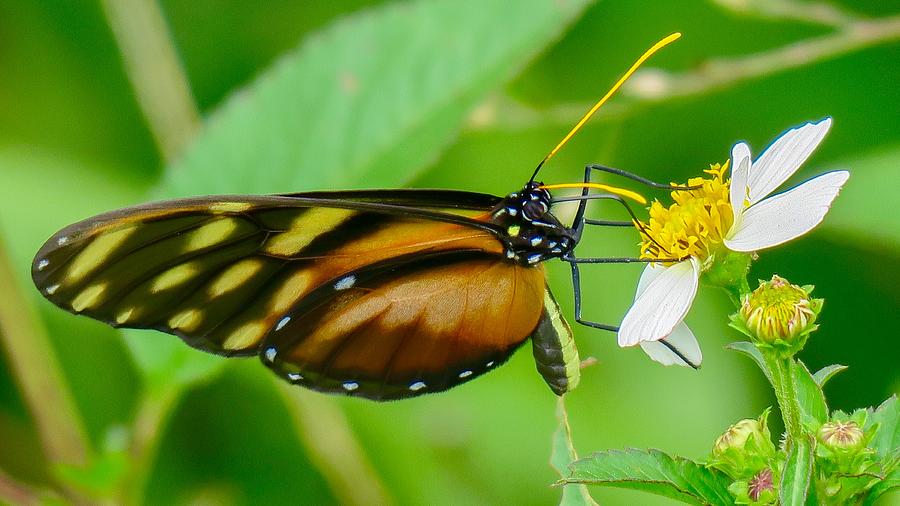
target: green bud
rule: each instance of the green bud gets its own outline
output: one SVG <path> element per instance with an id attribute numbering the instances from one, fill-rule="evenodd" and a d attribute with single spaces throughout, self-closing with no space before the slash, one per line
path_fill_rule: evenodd
<path id="1" fill-rule="evenodd" d="M 757 289 L 742 297 L 740 310 L 732 322 L 740 325 L 757 344 L 785 347 L 795 352 L 804 344 L 807 336 L 818 327 L 815 323 L 823 303 L 823 299 L 814 299 L 810 297 L 811 287 L 802 287 L 791 284 L 785 279 L 775 274 L 769 282 L 761 282 Z"/>
<path id="2" fill-rule="evenodd" d="M 851 451 L 860 449 L 863 445 L 864 437 L 863 431 L 855 421 L 832 421 L 822 425 L 817 434 L 819 441 L 830 449 L 838 451 Z"/>
<path id="3" fill-rule="evenodd" d="M 774 458 L 776 453 L 766 421 L 769 413 L 768 409 L 757 419 L 745 419 L 736 423 L 717 439 L 712 450 L 712 455 L 709 465 L 725 472 L 734 478 L 749 477 L 763 468 L 768 466 L 769 461 Z"/>
<path id="4" fill-rule="evenodd" d="M 879 476 L 884 470 L 875 451 L 869 445 L 879 429 L 879 424 L 867 424 L 868 413 L 864 408 L 849 414 L 834 410 L 829 421 L 821 425 L 816 431 L 816 437 L 819 443 L 816 448 L 816 463 L 820 476 L 820 498 L 827 500 L 828 504 L 852 504 L 859 503 L 858 499 L 880 480 Z"/>

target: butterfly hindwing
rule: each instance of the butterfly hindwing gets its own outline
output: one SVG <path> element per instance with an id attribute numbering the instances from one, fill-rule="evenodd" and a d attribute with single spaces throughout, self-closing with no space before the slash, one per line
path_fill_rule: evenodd
<path id="1" fill-rule="evenodd" d="M 263 362 L 288 381 L 323 391 L 344 393 L 379 400 L 398 399 L 445 390 L 483 374 L 504 362 L 535 330 L 544 304 L 544 273 L 541 267 L 525 267 L 506 261 L 501 255 L 475 250 L 458 250 L 392 258 L 334 279 L 311 292 L 286 313 L 265 338 L 261 354 Z"/>
<path id="2" fill-rule="evenodd" d="M 398 256 L 465 249 L 500 255 L 503 246 L 487 226 L 473 218 L 488 211 L 498 198 L 487 195 L 447 191 L 358 191 L 347 193 L 320 193 L 262 197 L 209 197 L 162 202 L 115 211 L 80 222 L 58 232 L 39 250 L 32 267 L 33 281 L 47 298 L 62 308 L 122 327 L 151 328 L 178 335 L 191 345 L 210 352 L 231 355 L 257 354 L 259 342 L 290 308 L 318 286 L 345 274 Z"/>

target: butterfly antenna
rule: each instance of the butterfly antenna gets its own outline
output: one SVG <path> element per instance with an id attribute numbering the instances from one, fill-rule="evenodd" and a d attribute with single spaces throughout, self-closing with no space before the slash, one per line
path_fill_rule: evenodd
<path id="1" fill-rule="evenodd" d="M 627 80 L 648 58 L 667 45 L 681 37 L 681 33 L 676 32 L 666 37 L 659 41 L 650 48 L 639 58 L 635 62 L 619 79 L 612 87 L 576 124 L 566 135 L 540 162 L 537 166 L 529 182 L 533 182 L 537 176 L 544 163 L 551 159 L 584 125 L 621 87 Z"/>

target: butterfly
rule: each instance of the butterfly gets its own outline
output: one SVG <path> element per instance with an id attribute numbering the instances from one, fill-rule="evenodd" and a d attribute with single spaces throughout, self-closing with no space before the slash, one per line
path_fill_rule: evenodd
<path id="1" fill-rule="evenodd" d="M 400 399 L 449 389 L 494 369 L 530 338 L 538 370 L 554 393 L 561 395 L 578 385 L 580 361 L 571 330 L 546 283 L 543 262 L 557 257 L 572 265 L 577 322 L 612 331 L 615 327 L 581 319 L 578 265 L 638 259 L 579 258 L 573 253 L 586 225 L 632 225 L 639 222 L 622 196 L 641 201 L 640 194 L 590 181 L 595 170 L 611 172 L 658 187 L 671 188 L 616 169 L 588 165 L 582 184 L 545 185 L 535 179 L 543 163 L 555 154 L 643 60 L 639 61 L 541 162 L 525 186 L 503 197 L 456 190 L 363 190 L 254 196 L 210 196 L 151 203 L 108 212 L 66 227 L 51 237 L 36 254 L 31 271 L 34 283 L 45 297 L 61 308 L 120 327 L 154 329 L 177 336 L 194 348 L 225 356 L 256 356 L 280 378 L 312 389 L 380 400 Z M 601 222 L 584 218 L 586 201 L 604 198 L 618 200 L 631 212 L 632 222 Z M 574 221 L 565 225 L 550 211 L 554 203 L 579 201 Z M 579 196 L 554 198 L 549 190 L 572 187 L 583 189 Z M 604 194 L 587 194 L 591 188 L 606 190 Z"/>

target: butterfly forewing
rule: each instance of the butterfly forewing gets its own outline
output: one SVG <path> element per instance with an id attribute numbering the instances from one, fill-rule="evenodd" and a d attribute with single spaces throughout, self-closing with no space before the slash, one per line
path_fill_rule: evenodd
<path id="1" fill-rule="evenodd" d="M 257 354 L 259 342 L 290 308 L 320 284 L 389 258 L 423 252 L 469 249 L 499 254 L 503 247 L 488 227 L 470 217 L 484 215 L 498 199 L 488 195 L 443 191 L 415 192 L 403 191 L 351 192 L 345 200 L 332 193 L 265 197 L 230 197 L 187 199 L 140 206 L 101 215 L 61 230 L 41 248 L 33 264 L 33 279 L 40 290 L 58 306 L 119 326 L 156 329 L 178 335 L 192 345 L 211 352 L 227 354 Z M 442 208 L 450 202 L 458 202 L 452 207 Z"/>

